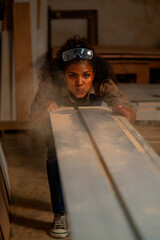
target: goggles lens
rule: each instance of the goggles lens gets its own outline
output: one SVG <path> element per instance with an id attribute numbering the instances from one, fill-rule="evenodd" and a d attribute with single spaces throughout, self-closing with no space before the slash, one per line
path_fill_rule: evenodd
<path id="1" fill-rule="evenodd" d="M 62 53 L 62 57 L 63 61 L 70 61 L 76 58 L 77 54 L 81 59 L 87 60 L 85 59 L 92 59 L 93 57 L 93 51 L 89 49 L 83 48 L 73 48 L 75 49 L 70 49 L 65 51 L 65 52 Z"/>

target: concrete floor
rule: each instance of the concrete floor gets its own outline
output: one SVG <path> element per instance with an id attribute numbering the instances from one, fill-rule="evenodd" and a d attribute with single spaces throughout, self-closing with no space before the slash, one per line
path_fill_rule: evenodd
<path id="1" fill-rule="evenodd" d="M 49 234 L 49 230 L 51 223 L 53 220 L 53 216 L 51 208 L 50 196 L 46 172 L 46 158 L 45 145 L 41 143 L 37 143 L 37 139 L 33 138 L 30 134 L 20 133 L 9 133 L 4 135 L 1 141 L 8 165 L 11 186 L 12 198 L 12 206 L 11 208 L 12 216 L 10 238 L 10 240 L 15 240 L 19 239 L 24 240 L 32 240 L 30 239 L 39 240 L 44 239 L 42 240 L 52 239 Z M 66 239 L 72 239 L 69 235 Z"/>

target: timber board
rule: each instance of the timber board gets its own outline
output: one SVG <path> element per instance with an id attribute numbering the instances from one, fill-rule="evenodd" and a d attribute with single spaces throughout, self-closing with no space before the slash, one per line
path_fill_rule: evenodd
<path id="1" fill-rule="evenodd" d="M 1 168 L 0 171 L 0 228 L 3 234 L 4 238 L 4 240 L 9 240 L 10 227 L 9 212 L 8 203 L 6 194 L 5 185 L 3 179 L 2 173 L 1 172 Z"/>
<path id="2" fill-rule="evenodd" d="M 95 240 L 100 239 L 119 239 L 123 240 L 136 239 L 132 229 L 129 224 L 116 196 L 112 188 L 112 183 L 102 168 L 97 155 L 88 136 L 77 115 L 77 112 L 72 108 L 49 113 L 53 129 L 60 170 L 65 197 L 70 219 L 73 238 L 79 240 L 81 239 L 86 240 L 90 239 Z"/>
<path id="3" fill-rule="evenodd" d="M 74 239 L 103 239 L 108 237 L 110 239 L 143 239 L 147 240 L 151 239 L 155 240 L 160 238 L 160 230 L 159 226 L 160 218 L 160 158 L 128 121 L 122 117 L 113 116 L 105 107 L 83 107 L 76 110 L 71 108 L 50 113 L 51 120 L 57 153 L 65 196 L 67 207 L 69 212 Z M 88 232 L 85 226 L 89 226 L 92 231 Z M 128 232 L 126 228 L 126 220 L 128 223 Z"/>

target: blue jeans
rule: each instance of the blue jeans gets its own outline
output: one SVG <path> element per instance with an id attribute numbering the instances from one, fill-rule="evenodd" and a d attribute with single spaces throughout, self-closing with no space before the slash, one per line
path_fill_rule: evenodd
<path id="1" fill-rule="evenodd" d="M 64 213 L 66 212 L 64 202 L 63 196 L 61 183 L 59 173 L 57 158 L 54 146 L 53 148 L 48 147 L 47 158 L 47 169 L 48 179 L 50 191 L 52 206 L 53 213 Z"/>

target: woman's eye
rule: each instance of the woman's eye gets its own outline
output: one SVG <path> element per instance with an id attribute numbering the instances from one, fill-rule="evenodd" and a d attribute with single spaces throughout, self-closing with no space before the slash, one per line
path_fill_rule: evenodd
<path id="1" fill-rule="evenodd" d="M 75 78 L 75 74 L 69 74 L 69 78 Z"/>
<path id="2" fill-rule="evenodd" d="M 84 78 L 89 78 L 90 76 L 90 74 L 89 73 L 85 73 L 84 76 Z"/>

